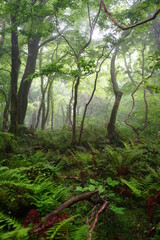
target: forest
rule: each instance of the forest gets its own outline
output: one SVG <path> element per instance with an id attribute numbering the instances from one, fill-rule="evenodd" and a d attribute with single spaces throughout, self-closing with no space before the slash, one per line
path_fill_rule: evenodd
<path id="1" fill-rule="evenodd" d="M 160 4 L 159 0 L 27 0 L 0 0 L 0 7 L 0 240 L 39 240 L 43 239 L 80 240 L 160 240 L 160 82 Z"/>

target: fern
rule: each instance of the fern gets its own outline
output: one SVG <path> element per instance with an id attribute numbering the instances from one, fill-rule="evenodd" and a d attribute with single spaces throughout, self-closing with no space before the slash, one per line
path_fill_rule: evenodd
<path id="1" fill-rule="evenodd" d="M 140 189 L 140 185 L 137 180 L 136 180 L 132 178 L 130 181 L 124 180 L 126 179 L 121 179 L 121 182 L 128 186 L 130 189 L 135 195 L 135 196 L 140 197 L 142 196 L 142 190 L 138 189 L 139 187 Z"/>
<path id="2" fill-rule="evenodd" d="M 88 235 L 88 230 L 89 230 L 87 225 L 86 224 L 81 226 L 76 226 L 73 222 L 76 218 L 80 217 L 80 214 L 78 214 L 73 216 L 68 219 L 66 219 L 61 222 L 57 224 L 48 231 L 48 234 L 51 234 L 48 239 L 55 239 L 72 240 L 78 240 L 87 239 Z"/>
<path id="3" fill-rule="evenodd" d="M 31 228 L 24 228 L 19 222 L 14 219 L 7 216 L 0 212 L 0 226 L 1 224 L 0 231 L 1 239 L 4 240 L 12 239 L 21 240 L 23 239 L 26 240 L 28 239 L 28 233 L 30 229 Z"/>

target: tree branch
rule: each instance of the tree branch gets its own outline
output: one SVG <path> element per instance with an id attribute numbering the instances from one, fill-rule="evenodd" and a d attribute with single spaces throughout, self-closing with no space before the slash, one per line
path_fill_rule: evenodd
<path id="1" fill-rule="evenodd" d="M 0 68 L 0 71 L 4 71 L 9 73 L 10 75 L 11 73 L 12 72 L 8 70 L 3 68 Z"/>
<path id="2" fill-rule="evenodd" d="M 50 38 L 42 43 L 38 46 L 39 49 L 48 43 L 56 39 L 60 36 L 59 32 L 57 35 Z M 64 31 L 63 29 L 62 33 Z"/>
<path id="3" fill-rule="evenodd" d="M 146 19 L 138 23 L 136 23 L 126 27 L 121 25 L 114 19 L 112 15 L 108 10 L 104 2 L 104 0 L 101 0 L 101 1 L 102 6 L 103 4 L 104 10 L 107 14 L 112 22 L 119 28 L 122 30 L 126 30 L 137 27 L 138 26 L 146 23 L 153 20 L 157 17 L 160 12 L 160 8 L 157 10 L 155 12 L 152 17 Z"/>

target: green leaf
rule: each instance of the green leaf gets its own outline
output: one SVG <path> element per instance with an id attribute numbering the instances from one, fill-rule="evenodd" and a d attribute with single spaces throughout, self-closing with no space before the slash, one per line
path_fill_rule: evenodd
<path id="1" fill-rule="evenodd" d="M 113 187 L 119 184 L 119 182 L 115 180 L 112 180 L 109 176 L 107 179 L 108 186 L 109 185 Z"/>
<path id="2" fill-rule="evenodd" d="M 91 179 L 89 180 L 91 184 L 97 185 L 97 182 L 93 179 Z"/>
<path id="3" fill-rule="evenodd" d="M 78 191 L 83 192 L 84 190 L 84 188 L 78 186 L 77 188 L 76 186 L 76 191 Z"/>
<path id="4" fill-rule="evenodd" d="M 89 191 L 93 191 L 97 188 L 93 185 L 91 185 L 88 187 Z"/>
<path id="5" fill-rule="evenodd" d="M 131 182 L 130 182 L 124 179 L 121 179 L 121 182 L 128 186 L 134 194 L 138 197 L 142 196 L 141 195 L 141 190 L 137 189 L 138 186 L 136 186 L 136 180 L 134 179 L 133 178 Z"/>
<path id="6" fill-rule="evenodd" d="M 98 190 L 100 194 L 104 192 L 105 190 L 101 184 L 98 188 Z"/>
<path id="7" fill-rule="evenodd" d="M 113 205 L 112 206 L 111 204 L 110 209 L 117 214 L 121 215 L 125 214 L 124 213 L 125 208 L 119 207 L 117 207 Z"/>

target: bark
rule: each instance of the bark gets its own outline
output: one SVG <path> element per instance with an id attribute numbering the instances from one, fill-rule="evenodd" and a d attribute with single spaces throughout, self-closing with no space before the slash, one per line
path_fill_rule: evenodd
<path id="1" fill-rule="evenodd" d="M 11 102 L 10 94 L 11 94 L 9 91 L 8 98 L 6 99 L 6 103 L 5 108 L 3 114 L 3 131 L 7 132 L 9 129 L 9 114 L 10 100 Z"/>
<path id="2" fill-rule="evenodd" d="M 69 128 L 71 125 L 71 128 L 73 124 L 72 123 L 72 118 L 71 120 L 72 116 L 72 106 L 73 96 L 74 90 L 74 86 L 76 79 L 73 81 L 72 87 L 71 96 L 68 107 L 66 118 L 66 122 Z"/>
<path id="3" fill-rule="evenodd" d="M 116 137 L 116 132 L 115 127 L 116 121 L 118 110 L 123 93 L 120 91 L 119 90 L 118 84 L 116 79 L 116 75 L 115 64 L 116 57 L 119 51 L 119 46 L 117 46 L 111 60 L 111 65 L 110 69 L 111 79 L 113 85 L 113 89 L 115 96 L 115 100 L 114 105 L 112 110 L 111 115 L 108 126 L 107 127 L 108 133 L 108 137 L 110 141 L 114 141 Z"/>
<path id="4" fill-rule="evenodd" d="M 78 89 L 80 82 L 80 78 L 79 76 L 76 80 L 75 88 L 74 93 L 74 97 L 73 112 L 73 120 L 72 135 L 72 144 L 75 145 L 76 143 L 76 127 L 77 111 L 77 107 L 78 93 Z"/>
<path id="5" fill-rule="evenodd" d="M 61 105 L 62 119 L 62 127 L 64 127 L 65 123 L 65 112 L 63 106 L 64 105 Z"/>
<path id="6" fill-rule="evenodd" d="M 9 91 L 8 98 L 7 97 L 6 93 L 2 90 L 4 89 L 0 89 L 0 90 L 2 93 L 5 99 L 5 106 L 3 114 L 3 126 L 2 127 L 3 131 L 7 132 L 9 127 L 8 119 L 9 115 L 9 111 L 10 99 L 10 93 Z"/>
<path id="7" fill-rule="evenodd" d="M 39 123 L 41 114 L 42 111 L 42 119 L 44 119 L 45 115 L 45 95 L 48 87 L 49 81 L 47 83 L 45 87 L 44 86 L 44 80 L 42 75 L 41 77 L 41 92 L 42 98 L 41 96 L 41 101 L 38 112 L 37 117 L 37 121 L 35 127 L 36 128 L 38 128 Z M 41 70 L 42 64 L 42 53 L 43 49 L 41 49 L 40 52 L 39 68 L 39 72 Z"/>
<path id="8" fill-rule="evenodd" d="M 136 85 L 134 79 L 133 78 L 130 70 L 127 62 L 126 57 L 124 57 L 124 61 L 127 72 L 128 76 L 133 84 Z"/>
<path id="9" fill-rule="evenodd" d="M 55 129 L 54 128 L 54 101 L 52 96 L 51 101 L 51 130 Z"/>
<path id="10" fill-rule="evenodd" d="M 146 94 L 146 89 L 144 89 L 144 95 L 145 109 L 145 122 L 143 130 L 145 130 L 147 128 L 148 120 L 148 104 Z"/>
<path id="11" fill-rule="evenodd" d="M 11 69 L 11 120 L 10 131 L 14 133 L 18 132 L 17 131 L 18 119 L 17 98 L 17 89 L 18 79 L 20 64 L 19 51 L 18 42 L 18 38 L 16 22 L 16 13 L 18 12 L 18 8 L 19 7 L 15 6 L 15 11 L 14 16 L 11 16 L 11 23 L 12 27 L 11 36 L 11 47 L 12 45 L 11 54 L 11 64 L 12 62 Z"/>
<path id="12" fill-rule="evenodd" d="M 147 128 L 148 118 L 148 106 L 146 94 L 146 89 L 144 89 L 144 96 L 145 110 L 145 122 L 143 130 L 145 130 Z M 144 76 L 145 66 L 145 55 L 144 55 L 146 47 L 146 43 L 144 43 L 144 46 L 142 50 L 142 78 L 146 77 Z"/>
<path id="13" fill-rule="evenodd" d="M 49 42 L 53 41 L 59 37 L 60 36 L 59 34 L 51 38 L 40 44 L 40 37 L 36 35 L 32 37 L 32 38 L 28 40 L 28 56 L 24 74 L 20 85 L 18 96 L 18 123 L 20 124 L 24 124 L 24 121 L 27 109 L 28 99 L 28 95 L 32 80 L 28 80 L 26 79 L 30 76 L 29 75 L 35 72 L 37 56 L 38 56 L 38 52 L 41 47 L 45 45 Z M 62 33 L 64 31 L 63 29 Z"/>
<path id="14" fill-rule="evenodd" d="M 40 41 L 40 37 L 36 36 L 33 36 L 31 40 L 30 38 L 28 41 L 28 56 L 24 74 L 21 82 L 18 94 L 18 124 L 24 124 L 24 121 L 26 113 L 28 101 L 28 95 L 32 80 L 26 79 L 30 76 L 29 75 L 35 72 L 37 56 L 38 56 L 38 46 Z"/>
<path id="15" fill-rule="evenodd" d="M 51 90 L 53 82 L 54 79 L 53 79 L 51 80 L 50 80 L 48 89 L 47 100 L 47 110 L 45 107 L 45 103 L 44 106 L 44 113 L 42 115 L 42 120 L 41 129 L 43 129 L 44 131 L 46 123 L 49 115 L 50 107 L 50 100 Z"/>

